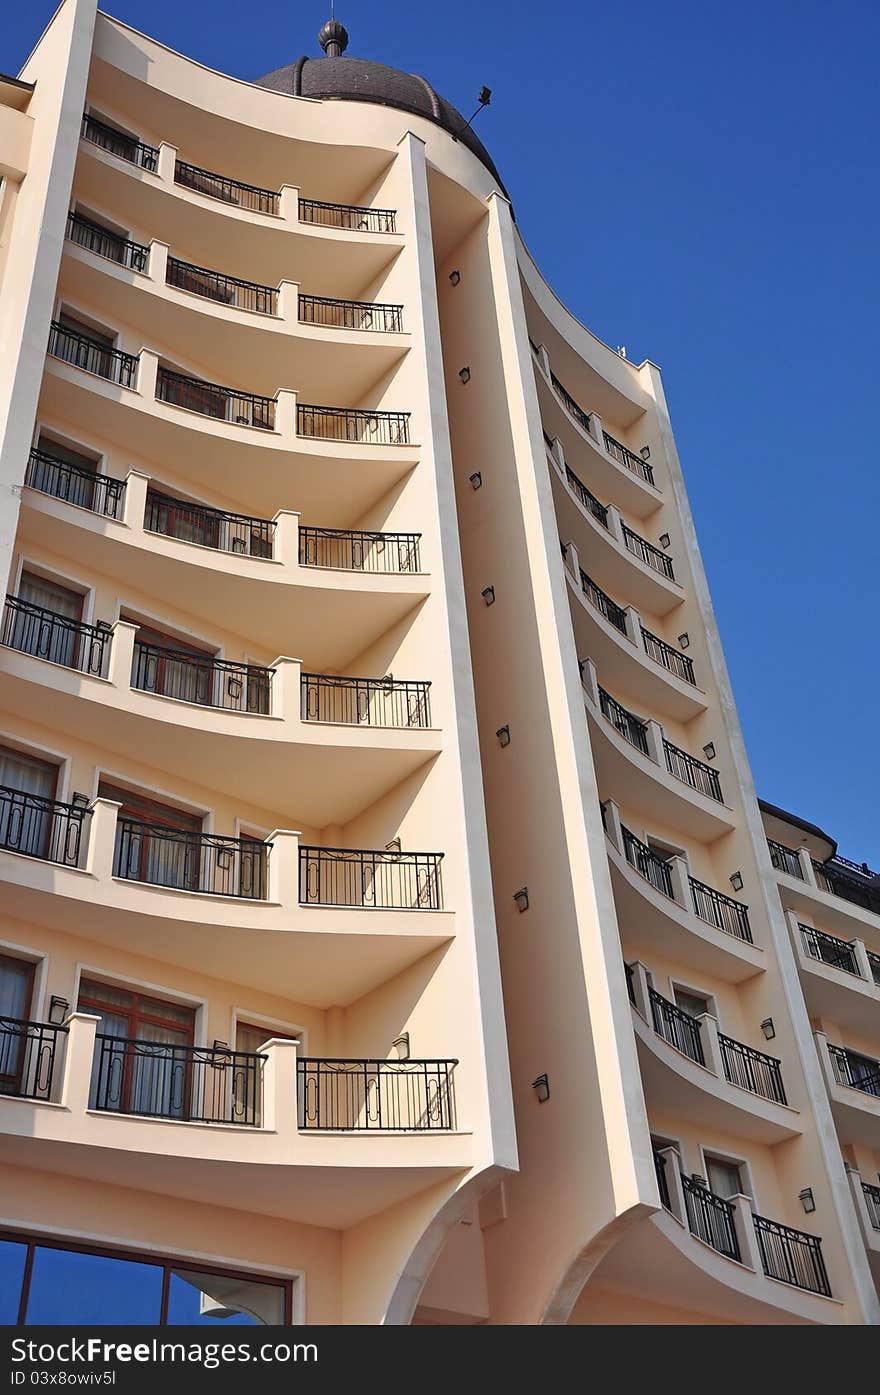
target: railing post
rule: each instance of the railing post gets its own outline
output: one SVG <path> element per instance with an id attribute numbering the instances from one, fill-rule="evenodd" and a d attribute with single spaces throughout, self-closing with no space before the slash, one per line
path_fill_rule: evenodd
<path id="1" fill-rule="evenodd" d="M 276 395 L 275 431 L 288 439 L 295 439 L 297 432 L 297 394 L 295 390 L 284 388 L 279 388 Z"/>
<path id="2" fill-rule="evenodd" d="M 806 884 L 813 887 L 817 887 L 817 881 L 810 854 L 806 848 L 801 847 L 797 850 L 797 854 L 804 880 Z"/>
<path id="3" fill-rule="evenodd" d="M 262 1067 L 262 1127 L 269 1131 L 273 1131 L 283 1141 L 292 1142 L 297 1132 L 297 1061 L 298 1043 L 292 1040 L 271 1038 L 258 1049 L 267 1057 Z"/>
<path id="4" fill-rule="evenodd" d="M 142 471 L 130 468 L 125 479 L 125 491 L 122 523 L 133 532 L 143 533 L 147 491 L 151 478 Z"/>
<path id="5" fill-rule="evenodd" d="M 604 802 L 604 824 L 606 834 L 617 851 L 623 855 L 623 843 L 619 807 L 614 800 L 609 799 Z"/>
<path id="6" fill-rule="evenodd" d="M 299 283 L 291 280 L 282 280 L 278 285 L 277 316 L 288 326 L 296 326 L 298 322 L 298 305 L 300 289 Z"/>
<path id="7" fill-rule="evenodd" d="M 113 639 L 111 644 L 108 676 L 110 683 L 120 691 L 128 691 L 132 685 L 132 670 L 134 658 L 134 644 L 138 629 L 137 625 L 118 619 L 112 626 Z"/>
<path id="8" fill-rule="evenodd" d="M 99 880 L 108 880 L 113 874 L 118 809 L 122 807 L 121 803 L 103 798 L 96 798 L 91 804 L 92 812 L 90 823 L 88 849 L 85 870 Z"/>
<path id="9" fill-rule="evenodd" d="M 287 567 L 297 566 L 299 562 L 299 528 L 300 512 L 293 510 L 278 510 L 273 519 L 276 525 L 273 540 L 273 559 Z"/>
<path id="10" fill-rule="evenodd" d="M 74 1012 L 66 1019 L 68 1027 L 60 1103 L 73 1113 L 82 1113 L 88 1108 L 97 1028 L 102 1018 L 88 1013 Z"/>
<path id="11" fill-rule="evenodd" d="M 690 884 L 690 876 L 687 862 L 680 856 L 673 856 L 667 863 L 669 870 L 672 889 L 672 899 L 681 907 L 693 914 L 693 901 Z"/>
<path id="12" fill-rule="evenodd" d="M 159 355 L 153 350 L 142 347 L 140 353 L 137 380 L 137 392 L 146 399 L 154 401 L 156 397 Z"/>
<path id="13" fill-rule="evenodd" d="M 572 541 L 568 541 L 565 545 L 566 549 L 563 559 L 564 564 L 572 574 L 580 589 L 580 566 L 578 549 L 576 544 Z"/>
<path id="14" fill-rule="evenodd" d="M 742 1194 L 737 1194 L 729 1199 L 733 1208 L 733 1222 L 740 1253 L 740 1262 L 760 1275 L 763 1271 L 758 1241 L 754 1224 L 751 1198 Z"/>
<path id="15" fill-rule="evenodd" d="M 653 1026 L 653 1017 L 650 1004 L 649 987 L 646 968 L 639 960 L 631 961 L 632 977 L 632 985 L 636 1008 L 649 1025 Z"/>
<path id="16" fill-rule="evenodd" d="M 646 724 L 646 741 L 649 756 L 661 769 L 666 770 L 666 762 L 664 744 L 664 734 L 661 726 L 655 719 L 649 719 Z"/>
<path id="17" fill-rule="evenodd" d="M 687 1228 L 688 1224 L 687 1215 L 681 1178 L 681 1159 L 678 1151 L 673 1145 L 657 1150 L 658 1154 L 666 1160 L 665 1176 L 669 1198 L 671 1214 L 682 1224 Z"/>
<path id="18" fill-rule="evenodd" d="M 301 660 L 287 656 L 279 656 L 271 666 L 275 671 L 271 683 L 270 711 L 272 716 L 287 721 L 300 721 L 300 692 Z M 270 857 L 270 863 L 274 855 L 274 850 Z"/>
<path id="19" fill-rule="evenodd" d="M 550 453 L 553 459 L 563 476 L 565 476 L 566 466 L 564 451 L 562 444 L 558 437 L 554 437 L 551 446 L 549 447 Z"/>
<path id="20" fill-rule="evenodd" d="M 292 911 L 298 904 L 299 852 L 299 839 L 301 835 L 299 831 L 280 829 L 272 832 L 266 841 L 272 844 L 268 859 L 268 900 Z"/>
<path id="21" fill-rule="evenodd" d="M 594 435 L 600 447 L 604 450 L 604 446 L 603 425 L 601 417 L 595 412 L 591 412 L 590 417 L 590 434 Z"/>
<path id="22" fill-rule="evenodd" d="M 639 612 L 631 606 L 627 606 L 624 610 L 626 632 L 626 636 L 637 649 L 644 650 L 641 631 L 641 617 Z"/>
<path id="23" fill-rule="evenodd" d="M 279 192 L 279 215 L 282 220 L 293 225 L 297 224 L 299 217 L 299 187 L 288 184 L 283 184 Z"/>
<path id="24" fill-rule="evenodd" d="M 824 1031 L 816 1029 L 813 1033 L 821 1068 L 829 1093 L 838 1087 L 839 1082 L 835 1073 L 833 1062 L 828 1048 L 827 1035 Z"/>
<path id="25" fill-rule="evenodd" d="M 159 147 L 156 173 L 159 179 L 173 186 L 175 174 L 175 167 L 178 156 L 178 148 L 166 142 L 162 142 Z"/>
<path id="26" fill-rule="evenodd" d="M 622 520 L 619 511 L 614 504 L 607 505 L 607 520 L 608 530 L 613 538 L 623 547 L 625 547 L 625 542 L 623 533 Z"/>
<path id="27" fill-rule="evenodd" d="M 861 1176 L 857 1169 L 845 1162 L 848 1180 L 860 1226 L 865 1242 L 873 1248 L 880 1242 L 880 1232 L 873 1225 L 865 1197 Z"/>
<path id="28" fill-rule="evenodd" d="M 549 380 L 551 373 L 548 351 L 542 343 L 538 348 L 537 358 L 541 369 L 545 377 Z"/>
<path id="29" fill-rule="evenodd" d="M 590 658 L 581 661 L 580 669 L 582 685 L 591 703 L 597 708 L 599 707 L 598 676 L 595 664 Z"/>
<path id="30" fill-rule="evenodd" d="M 157 239 L 152 239 L 150 244 L 149 267 L 149 279 L 155 284 L 162 286 L 166 284 L 169 249 L 168 244 Z"/>
<path id="31" fill-rule="evenodd" d="M 873 984 L 873 972 L 868 957 L 865 943 L 859 939 L 854 939 L 851 943 L 854 956 L 860 976 L 870 984 Z"/>
<path id="32" fill-rule="evenodd" d="M 721 1080 L 726 1080 L 718 1034 L 718 1024 L 716 1018 L 710 1013 L 706 1012 L 699 1015 L 697 1019 L 701 1028 L 700 1035 L 705 1067 Z"/>

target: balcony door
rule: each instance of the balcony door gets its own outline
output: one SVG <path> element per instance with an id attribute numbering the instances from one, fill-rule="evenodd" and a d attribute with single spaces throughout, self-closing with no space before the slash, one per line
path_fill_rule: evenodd
<path id="1" fill-rule="evenodd" d="M 216 653 L 182 641 L 174 636 L 146 625 L 139 624 L 133 662 L 132 687 L 204 706 L 215 705 L 214 685 L 217 672 L 213 662 Z"/>
<path id="2" fill-rule="evenodd" d="M 121 803 L 117 818 L 117 834 L 114 875 L 177 889 L 198 890 L 201 884 L 201 850 L 197 836 L 202 832 L 203 818 L 103 781 L 99 783 L 98 796 Z"/>
<path id="3" fill-rule="evenodd" d="M 27 483 L 40 491 L 92 511 L 95 506 L 97 460 L 40 434 L 37 444 L 37 451 L 52 460 L 32 459 Z"/>
<path id="4" fill-rule="evenodd" d="M 199 1083 L 194 1077 L 192 1054 L 195 1010 L 85 978 L 81 983 L 78 1002 L 79 1010 L 100 1016 L 91 1083 L 90 1108 L 177 1119 L 200 1114 L 200 1102 L 196 1099 Z"/>
<path id="5" fill-rule="evenodd" d="M 716 1196 L 726 1199 L 738 1194 L 748 1195 L 740 1166 L 727 1160 L 709 1156 L 705 1156 L 708 1187 Z"/>
<path id="6" fill-rule="evenodd" d="M 19 582 L 17 600 L 51 614 L 38 614 L 31 611 L 18 611 L 14 614 L 10 637 L 7 641 L 14 649 L 69 667 L 78 667 L 79 650 L 83 637 L 76 627 L 82 622 L 83 596 L 79 593 L 23 569 Z"/>
<path id="7" fill-rule="evenodd" d="M 17 751 L 0 747 L 0 847 L 35 857 L 45 857 L 49 854 L 52 829 L 52 811 L 46 801 L 55 800 L 58 772 L 57 767 Z"/>
<path id="8" fill-rule="evenodd" d="M 261 1063 L 253 1063 L 249 1060 L 237 1063 L 233 1081 L 234 1117 L 252 1122 L 259 1127 L 262 1123 L 262 1101 L 261 1097 L 262 1075 Z M 247 1053 L 249 1057 L 259 1052 L 264 1043 L 271 1039 L 299 1041 L 299 1037 L 271 1028 L 254 1026 L 243 1022 L 237 1022 L 235 1048 L 237 1052 Z"/>
<path id="9" fill-rule="evenodd" d="M 16 1024 L 28 1020 L 31 1009 L 35 964 L 0 954 L 0 1095 L 20 1095 L 25 1058 L 26 1040 Z"/>
<path id="10" fill-rule="evenodd" d="M 107 378 L 112 376 L 112 355 L 116 341 L 115 336 L 109 335 L 63 312 L 58 315 L 57 323 L 66 334 L 56 337 L 55 356 L 78 367 Z"/>

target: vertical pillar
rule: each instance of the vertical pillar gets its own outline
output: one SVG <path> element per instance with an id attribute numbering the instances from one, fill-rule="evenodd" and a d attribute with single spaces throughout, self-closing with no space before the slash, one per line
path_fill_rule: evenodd
<path id="1" fill-rule="evenodd" d="M 173 185 L 175 180 L 175 168 L 178 156 L 178 150 L 175 146 L 167 142 L 161 142 L 159 149 L 156 174 L 166 184 Z"/>
<path id="2" fill-rule="evenodd" d="M 74 1012 L 67 1019 L 68 1031 L 60 1103 L 73 1113 L 83 1113 L 88 1107 L 97 1027 L 101 1021 L 100 1017 L 86 1013 Z"/>
<path id="3" fill-rule="evenodd" d="M 92 802 L 86 870 L 98 880 L 108 880 L 113 874 L 118 809 L 122 807 L 120 803 L 102 798 L 97 798 Z"/>

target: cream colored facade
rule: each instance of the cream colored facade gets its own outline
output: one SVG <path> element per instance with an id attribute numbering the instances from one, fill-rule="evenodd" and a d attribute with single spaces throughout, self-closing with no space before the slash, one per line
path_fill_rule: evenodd
<path id="1" fill-rule="evenodd" d="M 166 1265 L 164 1321 L 184 1272 L 200 1305 L 281 1321 L 312 1323 L 875 1323 L 878 1242 L 862 1183 L 877 1171 L 877 1100 L 837 1084 L 826 1042 L 871 1054 L 872 983 L 829 980 L 790 917 L 835 933 L 854 912 L 774 875 L 720 646 L 657 368 L 629 363 L 576 322 L 539 276 L 488 163 L 437 120 L 388 104 L 294 96 L 213 73 L 96 11 L 95 0 L 64 0 L 19 78 L 0 83 L 0 529 L 8 591 L 0 653 L 0 1018 L 1 1239 L 31 1255 L 18 1315 L 27 1319 L 46 1252 L 71 1247 Z"/>

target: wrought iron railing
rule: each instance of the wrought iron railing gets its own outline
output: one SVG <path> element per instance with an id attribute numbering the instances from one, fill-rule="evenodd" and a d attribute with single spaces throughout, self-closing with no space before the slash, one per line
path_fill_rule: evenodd
<path id="1" fill-rule="evenodd" d="M 303 673 L 301 677 L 301 720 L 358 725 L 409 728 L 429 728 L 431 723 L 429 698 L 430 682 L 388 679 L 377 679 Z"/>
<path id="2" fill-rule="evenodd" d="M 749 943 L 753 942 L 750 927 L 747 906 L 692 877 L 689 877 L 695 914 L 701 919 L 713 925 L 724 932 Z"/>
<path id="3" fill-rule="evenodd" d="M 717 1195 L 682 1173 L 681 1180 L 689 1229 L 693 1235 L 723 1255 L 736 1261 L 740 1261 L 740 1251 L 734 1221 L 734 1208 L 731 1202 Z"/>
<path id="4" fill-rule="evenodd" d="M 652 466 L 642 457 L 635 454 L 606 431 L 603 431 L 604 444 L 609 455 L 632 472 L 650 484 L 654 486 L 654 476 Z"/>
<path id="5" fill-rule="evenodd" d="M 273 557 L 276 521 L 252 517 L 203 506 L 150 490 L 147 494 L 144 527 L 148 531 L 221 551 L 264 559 Z"/>
<path id="6" fill-rule="evenodd" d="M 880 885 L 871 882 L 860 872 L 854 873 L 836 858 L 824 863 L 813 862 L 817 884 L 821 889 L 870 911 L 880 916 Z"/>
<path id="7" fill-rule="evenodd" d="M 664 895 L 672 899 L 673 893 L 671 875 L 668 863 L 660 857 L 647 845 L 642 842 L 625 826 L 621 825 L 621 830 L 624 854 L 629 864 Z"/>
<path id="8" fill-rule="evenodd" d="M 50 496 L 108 517 L 119 519 L 122 511 L 126 482 L 68 462 L 35 447 L 30 450 L 25 484 Z"/>
<path id="9" fill-rule="evenodd" d="M 718 1037 L 724 1073 L 728 1082 L 769 1100 L 785 1105 L 787 1101 L 781 1074 L 781 1063 L 779 1059 L 751 1047 L 719 1032 Z"/>
<path id="10" fill-rule="evenodd" d="M 880 1186 L 873 1184 L 862 1182 L 862 1187 L 871 1224 L 874 1229 L 880 1230 Z"/>
<path id="11" fill-rule="evenodd" d="M 608 528 L 608 510 L 579 479 L 570 466 L 566 465 L 566 477 L 569 485 L 583 506 L 603 527 Z"/>
<path id="12" fill-rule="evenodd" d="M 299 528 L 299 563 L 304 565 L 376 573 L 410 573 L 420 571 L 419 548 L 421 533 L 389 533 L 309 527 Z"/>
<path id="13" fill-rule="evenodd" d="M 160 365 L 157 375 L 156 396 L 158 400 L 219 420 L 269 430 L 274 430 L 276 403 L 275 399 L 202 380 L 166 369 Z"/>
<path id="14" fill-rule="evenodd" d="M 121 817 L 117 821 L 114 867 L 114 876 L 168 888 L 246 899 L 265 899 L 268 892 L 268 861 L 272 844 L 246 838 L 225 837 L 199 832 L 190 832 Z"/>
<path id="15" fill-rule="evenodd" d="M 455 1127 L 454 1076 L 457 1060 L 381 1060 L 300 1058 L 297 1062 L 299 1127 L 304 1130 L 387 1131 L 447 1131 Z"/>
<path id="16" fill-rule="evenodd" d="M 105 624 L 92 625 L 73 620 L 49 609 L 12 596 L 7 596 L 4 609 L 0 644 L 19 652 L 36 657 L 94 676 L 104 676 L 113 631 Z"/>
<path id="17" fill-rule="evenodd" d="M 302 904 L 336 905 L 369 908 L 442 910 L 441 864 L 443 853 L 401 852 L 301 846 L 299 850 L 299 899 Z"/>
<path id="18" fill-rule="evenodd" d="M 270 709 L 272 679 L 275 672 L 273 668 L 223 660 L 211 655 L 201 657 L 135 640 L 131 680 L 132 688 L 202 706 L 267 715 Z"/>
<path id="19" fill-rule="evenodd" d="M 763 1267 L 767 1276 L 811 1292 L 830 1297 L 831 1290 L 821 1250 L 821 1238 L 754 1214 L 753 1220 Z"/>
<path id="20" fill-rule="evenodd" d="M 581 567 L 580 572 L 581 587 L 591 604 L 616 628 L 622 633 L 626 635 L 626 612 L 595 583 Z"/>
<path id="21" fill-rule="evenodd" d="M 299 198 L 299 220 L 308 224 L 354 231 L 387 233 L 396 233 L 396 210 L 343 205 L 315 200 Z"/>
<path id="22" fill-rule="evenodd" d="M 278 292 L 276 288 L 245 280 L 191 264 L 169 256 L 167 260 L 166 283 L 178 289 L 198 295 L 238 309 L 268 315 L 278 315 Z"/>
<path id="23" fill-rule="evenodd" d="M 158 148 L 149 145 L 107 124 L 88 114 L 83 114 L 81 132 L 82 138 L 118 157 L 135 164 L 150 172 L 155 172 L 158 165 Z"/>
<path id="24" fill-rule="evenodd" d="M 0 848 L 65 866 L 78 867 L 84 843 L 84 825 L 92 811 L 83 803 L 65 803 L 9 787 L 0 785 Z"/>
<path id="25" fill-rule="evenodd" d="M 866 950 L 867 956 L 871 970 L 873 980 L 876 985 L 880 986 L 880 955 L 870 950 Z"/>
<path id="26" fill-rule="evenodd" d="M 690 658 L 642 626 L 641 631 L 645 652 L 654 661 L 689 684 L 696 686 L 695 682 L 693 664 Z"/>
<path id="27" fill-rule="evenodd" d="M 645 755 L 649 753 L 647 738 L 647 723 L 630 712 L 607 693 L 600 685 L 598 690 L 600 709 L 602 713 L 624 739 Z"/>
<path id="28" fill-rule="evenodd" d="M 367 302 L 301 294 L 298 298 L 298 317 L 300 322 L 323 327 L 382 332 L 401 332 L 403 328 L 402 321 L 402 305 L 398 304 Z"/>
<path id="29" fill-rule="evenodd" d="M 280 193 L 226 177 L 190 164 L 176 160 L 174 176 L 175 182 L 194 191 L 228 204 L 234 205 L 253 212 L 278 215 L 280 207 Z"/>
<path id="30" fill-rule="evenodd" d="M 653 1153 L 656 1176 L 661 1204 L 666 1210 L 671 1210 L 671 1203 L 668 1180 L 666 1172 L 667 1158 L 655 1149 Z"/>
<path id="31" fill-rule="evenodd" d="M 304 404 L 297 404 L 297 433 L 303 437 L 351 442 L 361 444 L 375 444 L 392 445 L 409 444 L 409 430 L 410 412 L 352 409 Z"/>
<path id="32" fill-rule="evenodd" d="M 666 1042 L 699 1065 L 705 1065 L 705 1060 L 701 1036 L 701 1022 L 692 1016 L 649 986 L 648 991 L 654 1029 Z"/>
<path id="33" fill-rule="evenodd" d="M 139 360 L 137 356 L 110 347 L 85 335 L 65 328 L 58 322 L 52 321 L 47 352 L 53 357 L 126 388 L 136 387 Z"/>
<path id="34" fill-rule="evenodd" d="M 91 1109 L 187 1122 L 258 1126 L 261 1120 L 263 1065 L 267 1058 L 264 1054 L 145 1040 L 122 1038 L 97 1032 L 90 1098 Z"/>
<path id="35" fill-rule="evenodd" d="M 52 1100 L 56 1067 L 60 1053 L 59 1038 L 67 1034 L 67 1028 L 43 1023 L 0 1016 L 0 1095 L 43 1100 Z"/>
<path id="36" fill-rule="evenodd" d="M 550 376 L 552 385 L 557 395 L 570 415 L 575 419 L 585 432 L 590 433 L 590 414 L 583 409 L 572 396 L 551 370 Z"/>
<path id="37" fill-rule="evenodd" d="M 806 952 L 813 958 L 835 968 L 859 977 L 861 976 L 854 948 L 851 943 L 799 922 L 798 926 Z"/>
<path id="38" fill-rule="evenodd" d="M 622 523 L 622 531 L 626 547 L 632 554 L 640 559 L 659 574 L 671 580 L 675 580 L 672 562 L 668 555 L 637 534 L 624 523 Z"/>
<path id="39" fill-rule="evenodd" d="M 124 238 L 95 223 L 72 210 L 67 216 L 66 238 L 73 243 L 101 257 L 138 272 L 145 272 L 149 261 L 149 247 Z"/>
<path id="40" fill-rule="evenodd" d="M 797 851 L 768 838 L 767 843 L 770 854 L 771 863 L 774 869 L 801 880 L 804 879 L 799 857 Z"/>
<path id="41" fill-rule="evenodd" d="M 664 739 L 664 750 L 668 772 L 676 778 L 702 794 L 719 802 L 723 802 L 719 776 L 717 770 L 701 761 Z"/>
<path id="42" fill-rule="evenodd" d="M 871 1095 L 880 1098 L 880 1062 L 829 1042 L 827 1046 L 835 1077 L 838 1083 Z"/>

